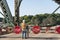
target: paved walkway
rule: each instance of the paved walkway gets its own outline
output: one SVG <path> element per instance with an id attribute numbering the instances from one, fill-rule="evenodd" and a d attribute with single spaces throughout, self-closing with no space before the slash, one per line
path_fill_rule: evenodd
<path id="1" fill-rule="evenodd" d="M 23 39 L 21 38 L 21 34 L 18 34 L 12 33 L 10 34 L 2 35 L 0 36 L 0 40 L 60 40 L 60 34 L 56 34 L 52 33 L 54 34 L 50 33 L 42 33 L 36 34 L 30 33 L 29 37 L 30 36 L 28 39 Z"/>

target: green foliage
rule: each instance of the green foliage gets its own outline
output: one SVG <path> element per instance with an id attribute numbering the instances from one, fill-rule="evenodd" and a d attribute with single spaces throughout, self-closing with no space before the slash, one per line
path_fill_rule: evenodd
<path id="1" fill-rule="evenodd" d="M 52 13 L 48 14 L 50 13 L 46 13 L 44 14 L 38 14 L 34 16 L 30 15 L 28 16 L 26 15 L 19 18 L 21 18 L 20 21 L 24 20 L 25 19 L 27 24 L 36 24 L 43 25 L 43 26 L 48 24 L 52 25 L 56 25 L 60 24 L 60 14 L 59 13 L 51 14 Z M 49 16 L 50 16 L 50 17 L 49 18 Z"/>
<path id="2" fill-rule="evenodd" d="M 58 13 L 50 14 L 52 13 L 48 14 L 50 13 L 46 13 L 44 14 L 38 14 L 34 16 L 32 15 L 30 15 L 26 16 L 28 15 L 22 16 L 20 18 L 20 22 L 21 24 L 22 20 L 26 20 L 26 23 L 29 24 L 34 24 L 32 25 L 36 24 L 39 24 L 40 26 L 51 26 L 56 25 L 60 25 L 60 14 Z M 0 18 L 0 22 L 1 21 L 4 19 Z M 50 16 L 50 17 L 49 18 L 49 16 Z M 6 23 L 6 20 L 5 21 Z M 48 25 L 48 24 L 49 24 L 50 25 Z"/>

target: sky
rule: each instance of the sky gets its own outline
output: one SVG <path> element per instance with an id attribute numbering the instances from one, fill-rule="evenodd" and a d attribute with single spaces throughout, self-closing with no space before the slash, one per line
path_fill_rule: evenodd
<path id="1" fill-rule="evenodd" d="M 21 4 L 19 10 L 20 8 L 20 15 L 18 16 L 31 15 L 41 14 L 48 13 L 52 13 L 59 5 L 53 1 L 51 0 L 22 0 Z M 9 6 L 11 12 L 13 16 L 15 16 L 14 11 L 14 0 L 7 0 L 7 2 Z M 56 12 L 59 13 L 60 13 L 60 9 Z M 0 13 L 0 17 L 4 17 L 1 15 Z M 1 12 L 1 7 L 0 10 Z"/>

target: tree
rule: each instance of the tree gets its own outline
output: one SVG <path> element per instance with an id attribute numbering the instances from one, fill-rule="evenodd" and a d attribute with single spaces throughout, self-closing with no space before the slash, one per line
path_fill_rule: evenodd
<path id="1" fill-rule="evenodd" d="M 50 14 L 52 15 L 46 18 L 48 19 L 44 19 L 41 25 L 46 26 L 48 26 L 48 24 L 52 26 L 52 25 L 56 24 L 56 17 L 55 19 L 54 14 Z"/>

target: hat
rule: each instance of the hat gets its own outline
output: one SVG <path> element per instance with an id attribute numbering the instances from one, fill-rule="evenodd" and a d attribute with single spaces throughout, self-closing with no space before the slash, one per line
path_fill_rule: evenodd
<path id="1" fill-rule="evenodd" d="M 23 20 L 23 23 L 25 23 L 25 20 Z"/>

